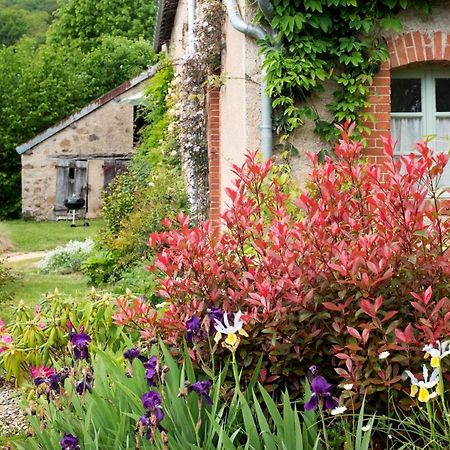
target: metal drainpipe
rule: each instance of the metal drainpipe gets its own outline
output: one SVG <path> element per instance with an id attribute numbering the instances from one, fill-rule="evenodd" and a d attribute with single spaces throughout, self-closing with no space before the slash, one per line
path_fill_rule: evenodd
<path id="1" fill-rule="evenodd" d="M 196 0 L 188 0 L 188 50 L 191 55 L 195 52 L 195 46 L 196 48 L 195 41 L 194 24 L 196 17 Z"/>
<path id="2" fill-rule="evenodd" d="M 261 123 L 260 127 L 261 133 L 261 148 L 264 160 L 269 159 L 272 155 L 273 144 L 272 123 L 272 105 L 270 97 L 266 94 L 266 72 L 262 65 L 265 59 L 264 52 L 261 55 Z M 264 39 L 270 35 L 261 27 L 247 22 L 243 20 L 236 0 L 225 0 L 226 9 L 232 26 L 238 31 L 255 39 Z"/>

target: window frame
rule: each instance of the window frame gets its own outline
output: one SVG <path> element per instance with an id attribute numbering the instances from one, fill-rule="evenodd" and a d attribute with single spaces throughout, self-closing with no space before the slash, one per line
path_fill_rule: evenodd
<path id="1" fill-rule="evenodd" d="M 422 118 L 423 122 L 423 138 L 431 137 L 435 138 L 430 140 L 429 145 L 432 149 L 436 149 L 437 127 L 437 118 L 450 118 L 450 112 L 436 112 L 436 91 L 435 78 L 446 78 L 450 79 L 450 66 L 421 66 L 412 68 L 404 68 L 397 70 L 391 71 L 391 79 L 420 79 L 421 85 L 421 98 L 422 112 L 391 112 L 391 125 L 393 118 Z M 395 155 L 402 155 L 401 150 L 396 148 Z"/>

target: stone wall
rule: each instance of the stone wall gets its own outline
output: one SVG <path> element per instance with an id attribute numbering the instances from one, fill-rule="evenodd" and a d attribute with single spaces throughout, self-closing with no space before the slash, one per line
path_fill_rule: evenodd
<path id="1" fill-rule="evenodd" d="M 101 206 L 100 196 L 104 180 L 103 167 L 104 158 L 109 158 L 120 155 L 130 154 L 133 150 L 133 106 L 119 103 L 119 99 L 134 95 L 142 90 L 142 85 L 138 85 L 98 108 L 29 150 L 22 155 L 22 209 L 24 217 L 31 217 L 38 220 L 55 219 L 56 178 L 58 159 L 83 159 L 88 161 L 87 175 L 89 206 L 88 217 L 92 218 L 98 216 Z"/>

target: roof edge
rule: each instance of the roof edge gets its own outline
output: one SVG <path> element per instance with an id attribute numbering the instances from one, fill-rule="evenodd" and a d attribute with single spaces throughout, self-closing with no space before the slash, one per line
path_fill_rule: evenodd
<path id="1" fill-rule="evenodd" d="M 102 106 L 122 94 L 144 81 L 152 77 L 156 72 L 158 65 L 155 64 L 142 73 L 131 79 L 126 81 L 97 99 L 93 101 L 77 112 L 69 116 L 37 135 L 35 137 L 16 148 L 16 152 L 21 155 L 69 126 Z"/>

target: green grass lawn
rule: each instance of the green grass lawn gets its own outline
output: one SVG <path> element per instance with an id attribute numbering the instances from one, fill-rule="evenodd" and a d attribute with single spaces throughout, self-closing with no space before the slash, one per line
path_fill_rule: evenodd
<path id="1" fill-rule="evenodd" d="M 10 263 L 8 265 L 13 271 L 15 278 L 2 287 L 2 292 L 0 292 L 0 317 L 3 321 L 8 322 L 12 319 L 12 312 L 14 307 L 22 300 L 29 305 L 36 305 L 49 292 L 54 292 L 56 287 L 63 294 L 74 298 L 74 300 L 87 296 L 90 290 L 85 277 L 81 274 L 44 274 L 39 272 L 36 266 L 38 259 Z"/>
<path id="2" fill-rule="evenodd" d="M 63 294 L 77 299 L 88 295 L 90 288 L 85 277 L 81 274 L 41 274 L 37 268 L 39 258 L 20 261 L 9 261 L 5 263 L 11 270 L 14 275 L 14 279 L 1 286 L 0 295 L 0 318 L 6 322 L 12 319 L 13 307 L 23 300 L 26 304 L 35 305 L 49 292 L 53 292 L 57 288 Z M 84 240 L 89 237 L 93 238 L 103 224 L 103 220 L 91 220 L 89 227 L 78 226 L 71 229 L 69 222 L 35 222 L 19 220 L 0 222 L 0 244 L 7 245 L 7 251 L 22 252 L 30 252 L 50 250 L 71 240 Z"/>
<path id="3" fill-rule="evenodd" d="M 52 249 L 71 240 L 84 240 L 95 235 L 103 224 L 103 220 L 98 219 L 89 221 L 90 227 L 79 226 L 75 227 L 70 227 L 70 222 L 63 221 L 39 222 L 19 220 L 7 221 L 0 222 L 0 237 L 2 237 L 10 242 L 11 248 L 7 251 L 25 252 L 29 252 Z"/>

